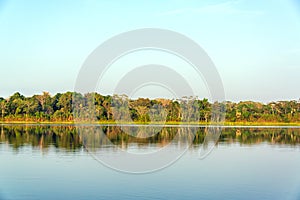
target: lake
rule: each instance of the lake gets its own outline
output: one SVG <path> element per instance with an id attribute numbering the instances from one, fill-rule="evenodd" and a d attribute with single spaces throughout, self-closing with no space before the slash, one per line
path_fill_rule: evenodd
<path id="1" fill-rule="evenodd" d="M 300 200 L 300 127 L 222 127 L 222 133 L 213 149 L 200 158 L 199 150 L 204 149 L 208 127 L 202 126 L 194 126 L 190 128 L 176 126 L 154 127 L 133 126 L 83 125 L 78 127 L 74 125 L 0 125 L 0 200 L 21 199 L 74 199 L 221 199 L 283 199 Z"/>

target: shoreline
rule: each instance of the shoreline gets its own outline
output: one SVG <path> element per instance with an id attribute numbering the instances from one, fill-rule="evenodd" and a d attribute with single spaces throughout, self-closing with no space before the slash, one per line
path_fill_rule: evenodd
<path id="1" fill-rule="evenodd" d="M 276 126 L 299 126 L 300 128 L 300 122 L 288 122 L 290 123 L 282 122 L 225 122 L 220 124 L 216 123 L 207 123 L 203 122 L 193 123 L 175 122 L 155 123 L 135 122 L 126 122 L 106 121 L 100 121 L 96 122 L 82 121 L 78 122 L 72 121 L 0 121 L 0 124 L 4 124 L 2 125 L 9 124 L 26 124 L 37 125 L 41 124 L 48 125 L 46 124 L 52 125 L 50 124 L 69 125 L 79 124 L 86 125 L 116 125 L 120 124 L 125 125 L 203 125 L 203 126 L 207 125 L 211 125 L 232 126 L 254 126 L 252 127 L 259 126 L 271 126 L 269 127 Z"/>

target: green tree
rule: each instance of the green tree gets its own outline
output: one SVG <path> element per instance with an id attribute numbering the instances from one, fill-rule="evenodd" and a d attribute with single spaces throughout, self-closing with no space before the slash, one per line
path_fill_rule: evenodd
<path id="1" fill-rule="evenodd" d="M 5 114 L 6 107 L 7 105 L 6 106 L 7 103 L 7 102 L 4 98 L 0 97 L 0 104 L 1 114 L 1 118 L 3 121 Z"/>
<path id="2" fill-rule="evenodd" d="M 18 117 L 23 114 L 24 104 L 23 100 L 25 99 L 25 96 L 22 95 L 18 92 L 16 92 L 8 99 L 7 106 L 8 113 L 17 118 Z"/>

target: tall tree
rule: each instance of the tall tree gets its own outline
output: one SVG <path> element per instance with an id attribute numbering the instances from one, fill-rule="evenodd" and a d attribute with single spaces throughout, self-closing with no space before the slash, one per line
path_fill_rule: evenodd
<path id="1" fill-rule="evenodd" d="M 17 117 L 17 115 L 22 114 L 22 113 L 24 106 L 23 101 L 25 98 L 26 97 L 22 95 L 18 92 L 14 93 L 8 100 L 7 105 L 8 112 L 12 115 L 16 115 L 14 116 Z"/>
<path id="2" fill-rule="evenodd" d="M 1 97 L 0 100 L 0 102 L 1 116 L 2 121 L 4 118 L 6 107 L 7 102 L 6 101 L 5 99 Z"/>
<path id="3" fill-rule="evenodd" d="M 51 97 L 49 93 L 50 92 L 45 92 L 45 91 L 41 94 L 43 95 L 36 95 L 36 98 L 39 102 L 41 106 L 42 111 L 48 113 L 49 113 L 53 110 L 51 106 Z"/>

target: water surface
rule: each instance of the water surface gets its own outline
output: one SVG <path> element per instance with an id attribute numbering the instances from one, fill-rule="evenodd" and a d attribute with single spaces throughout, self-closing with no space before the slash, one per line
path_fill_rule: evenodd
<path id="1" fill-rule="evenodd" d="M 176 162 L 169 167 L 153 173 L 136 175 L 115 171 L 103 165 L 90 154 L 83 145 L 75 126 L 55 125 L 0 125 L 0 198 L 5 200 L 14 199 L 154 199 L 247 199 L 287 199 L 300 200 L 300 129 L 296 127 L 243 127 L 228 127 L 223 129 L 220 139 L 213 151 L 204 160 L 199 160 L 198 151 L 202 144 L 206 133 L 206 127 L 199 127 L 188 151 Z M 123 132 L 121 128 L 116 126 L 100 126 L 105 136 L 112 142 L 109 144 L 99 137 L 97 150 L 113 156 L 118 153 L 115 148 L 140 151 L 160 148 L 168 144 L 172 145 L 172 151 L 180 150 L 180 144 L 172 142 L 176 134 L 178 127 L 165 127 L 158 133 L 148 138 L 137 138 L 133 135 L 129 135 Z"/>

